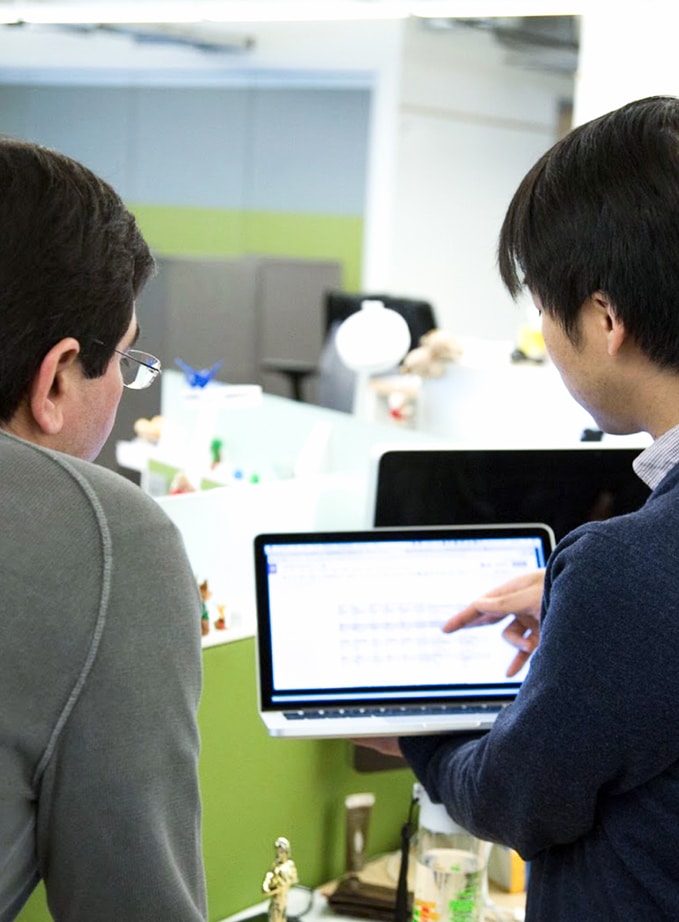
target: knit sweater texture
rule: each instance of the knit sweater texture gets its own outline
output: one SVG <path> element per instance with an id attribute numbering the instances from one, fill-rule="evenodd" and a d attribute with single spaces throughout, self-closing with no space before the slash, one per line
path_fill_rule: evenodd
<path id="1" fill-rule="evenodd" d="M 13 920 L 40 878 L 44 881 L 51 914 L 60 922 L 199 922 L 205 918 L 205 890 L 200 848 L 200 809 L 197 776 L 198 741 L 196 713 L 201 688 L 200 609 L 197 587 L 178 532 L 156 503 L 131 483 L 103 468 L 40 448 L 2 433 L 0 437 L 0 490 L 2 512 L 0 590 L 0 921 Z"/>

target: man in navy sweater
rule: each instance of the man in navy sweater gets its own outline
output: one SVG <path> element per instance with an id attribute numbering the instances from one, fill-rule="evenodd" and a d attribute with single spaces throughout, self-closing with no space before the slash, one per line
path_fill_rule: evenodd
<path id="1" fill-rule="evenodd" d="M 527 658 L 540 630 L 540 642 L 518 697 L 484 737 L 447 736 L 400 739 L 400 749 L 434 800 L 443 802 L 454 819 L 480 837 L 510 845 L 531 862 L 527 922 L 675 922 L 679 917 L 679 416 L 679 99 L 659 97 L 634 102 L 572 131 L 543 156 L 522 181 L 510 205 L 499 239 L 501 277 L 514 297 L 525 285 L 541 314 L 545 344 L 570 393 L 609 434 L 648 432 L 655 441 L 636 459 L 636 472 L 654 491 L 638 512 L 581 526 L 563 539 L 549 560 L 539 607 L 540 583 L 509 587 L 524 598 L 515 608 L 504 590 L 471 606 L 445 626 L 449 630 L 517 615 L 513 630 L 520 658 Z"/>

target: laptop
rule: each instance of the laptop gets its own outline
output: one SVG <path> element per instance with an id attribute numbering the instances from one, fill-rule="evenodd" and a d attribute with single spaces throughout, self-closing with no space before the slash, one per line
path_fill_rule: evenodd
<path id="1" fill-rule="evenodd" d="M 254 544 L 258 629 L 257 648 L 260 716 L 272 736 L 321 738 L 446 733 L 490 728 L 500 710 L 514 700 L 529 665 L 510 680 L 506 675 L 514 650 L 501 636 L 507 621 L 444 635 L 441 625 L 471 601 L 511 578 L 544 566 L 554 545 L 554 533 L 544 524 L 380 528 L 371 530 L 257 535 Z"/>

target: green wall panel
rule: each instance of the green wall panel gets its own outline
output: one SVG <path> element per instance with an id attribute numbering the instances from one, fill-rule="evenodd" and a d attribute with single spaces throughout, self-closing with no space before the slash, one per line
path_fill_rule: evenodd
<path id="1" fill-rule="evenodd" d="M 348 291 L 361 290 L 361 260 L 363 236 L 363 218 L 304 214 L 261 212 L 248 212 L 246 222 L 246 247 L 248 252 L 266 255 L 291 256 L 322 259 L 334 259 L 342 263 L 344 286 Z"/>
<path id="2" fill-rule="evenodd" d="M 313 887 L 340 874 L 344 869 L 344 796 L 353 792 L 372 791 L 377 795 L 367 844 L 372 855 L 396 848 L 412 790 L 413 777 L 408 768 L 360 775 L 352 768 L 352 744 L 342 740 L 282 740 L 269 737 L 257 714 L 253 638 L 205 650 L 204 691 L 200 716 L 202 738 L 201 779 L 204 815 L 204 848 L 211 920 L 217 920 L 262 899 L 261 882 L 274 856 L 273 843 L 279 834 L 290 838 L 301 882 Z"/>
<path id="3" fill-rule="evenodd" d="M 172 207 L 144 204 L 131 204 L 131 208 L 137 217 L 142 230 L 152 248 L 163 255 L 205 257 L 257 255 L 299 257 L 313 259 L 331 259 L 339 261 L 343 268 L 344 287 L 348 290 L 361 290 L 361 262 L 363 235 L 363 218 L 310 214 L 244 211 L 187 207 Z"/>
<path id="4" fill-rule="evenodd" d="M 243 254 L 243 214 L 239 211 L 201 208 L 197 207 L 173 207 L 143 204 L 127 205 L 133 212 L 150 246 L 164 255 L 207 256 L 230 256 Z"/>

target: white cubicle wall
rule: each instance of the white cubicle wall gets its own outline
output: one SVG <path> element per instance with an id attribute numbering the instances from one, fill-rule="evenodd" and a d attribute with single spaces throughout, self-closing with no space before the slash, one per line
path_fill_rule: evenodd
<path id="1" fill-rule="evenodd" d="M 163 437 L 156 447 L 132 444 L 140 467 L 149 462 L 187 471 L 193 480 L 221 481 L 224 485 L 183 495 L 155 497 L 181 530 L 198 581 L 208 580 L 214 605 L 223 604 L 232 626 L 226 631 L 211 630 L 206 645 L 252 634 L 255 628 L 255 603 L 252 544 L 255 535 L 261 532 L 359 529 L 371 527 L 373 519 L 372 491 L 376 457 L 385 449 L 416 447 L 570 447 L 579 445 L 583 428 L 594 427 L 594 422 L 568 395 L 552 366 L 514 366 L 488 349 L 484 361 L 475 360 L 470 349 L 467 361 L 450 367 L 445 377 L 424 382 L 414 429 L 360 418 L 248 389 L 237 391 L 217 382 L 201 392 L 191 391 L 180 372 L 164 371 L 162 383 Z M 218 470 L 210 470 L 210 444 L 216 437 L 222 444 L 222 461 Z M 632 444 L 648 444 L 643 436 L 631 437 Z"/>
<path id="2" fill-rule="evenodd" d="M 181 373 L 164 372 L 162 386 L 163 436 L 158 446 L 128 445 L 139 467 L 150 464 L 185 470 L 195 482 L 224 480 L 224 485 L 181 495 L 155 497 L 180 529 L 198 582 L 208 579 L 213 605 L 223 604 L 232 626 L 225 631 L 211 630 L 203 642 L 208 645 L 253 634 L 255 626 L 255 603 L 252 545 L 255 534 L 276 531 L 342 530 L 369 527 L 372 521 L 368 495 L 372 459 L 384 444 L 438 444 L 426 434 L 355 419 L 351 415 L 260 393 L 240 391 L 240 398 L 233 399 L 230 387 L 217 383 L 200 393 L 188 389 Z M 210 469 L 210 443 L 217 437 L 222 444 L 221 470 Z M 141 483 L 154 487 L 146 474 Z"/>

